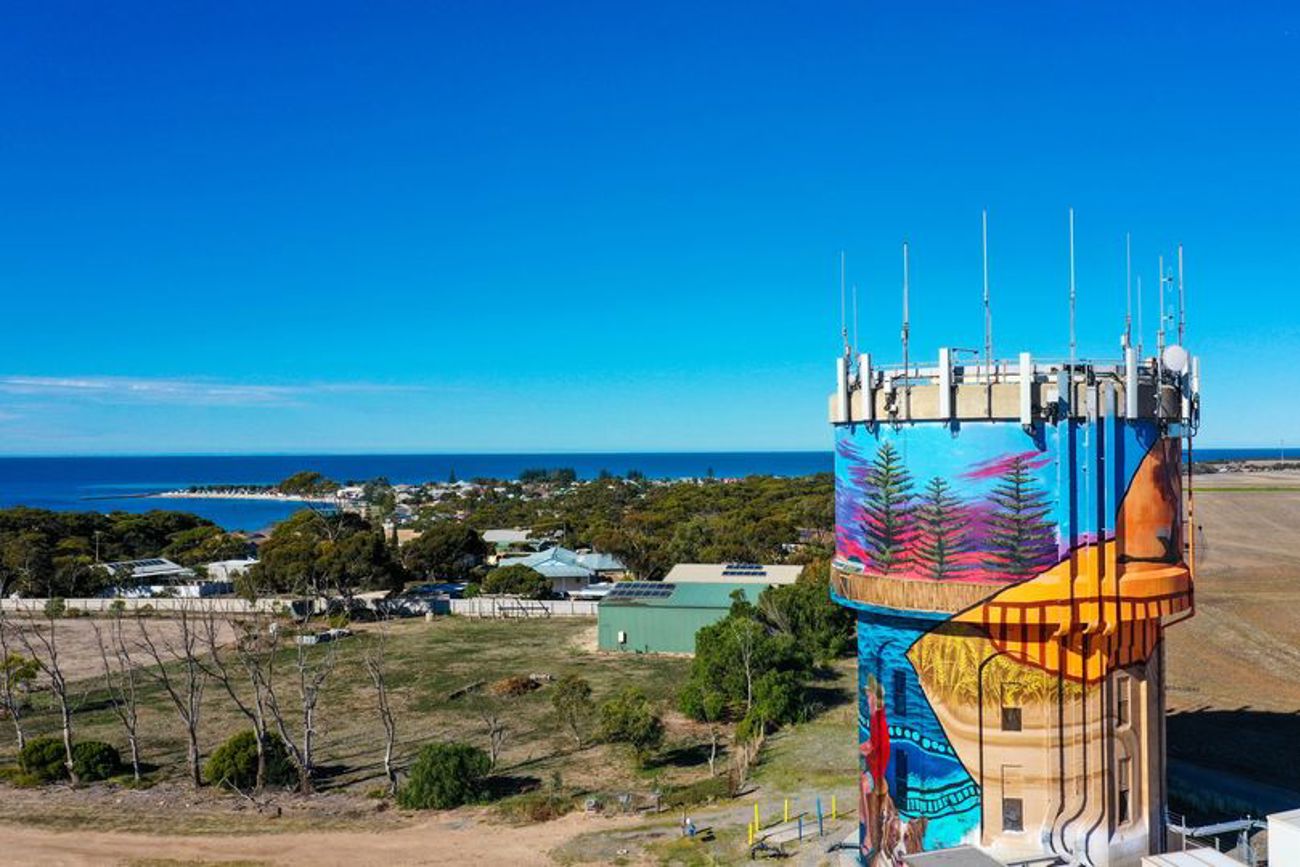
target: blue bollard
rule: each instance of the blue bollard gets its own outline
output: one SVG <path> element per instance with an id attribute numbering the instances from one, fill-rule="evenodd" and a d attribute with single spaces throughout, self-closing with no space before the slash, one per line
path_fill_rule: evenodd
<path id="1" fill-rule="evenodd" d="M 818 797 L 816 802 L 817 818 L 818 816 L 819 837 L 824 835 L 824 829 L 822 803 L 820 797 Z"/>
<path id="2" fill-rule="evenodd" d="M 801 843 L 803 839 L 803 823 L 802 814 L 798 818 L 798 838 Z"/>

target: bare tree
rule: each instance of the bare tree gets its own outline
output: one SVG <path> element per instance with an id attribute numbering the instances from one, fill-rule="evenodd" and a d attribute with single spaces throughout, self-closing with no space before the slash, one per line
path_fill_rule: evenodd
<path id="1" fill-rule="evenodd" d="M 12 649 L 12 640 L 17 640 L 17 626 L 9 623 L 5 617 L 4 611 L 0 608 L 0 708 L 9 718 L 15 730 L 18 750 L 20 754 L 27 742 L 22 717 L 26 702 L 26 695 L 39 670 L 34 660 L 23 656 Z"/>
<path id="2" fill-rule="evenodd" d="M 178 633 L 174 640 L 157 641 L 146 626 L 144 618 L 137 615 L 136 622 L 140 637 L 136 645 L 154 661 L 154 666 L 140 669 L 164 690 L 171 701 L 185 730 L 187 742 L 187 769 L 193 785 L 197 788 L 202 785 L 201 758 L 198 741 L 198 732 L 202 707 L 202 697 L 208 678 L 198 656 L 202 649 L 199 625 L 188 605 L 182 604 L 176 608 Z M 169 671 L 168 662 L 177 664 L 177 672 Z"/>
<path id="3" fill-rule="evenodd" d="M 93 625 L 102 660 L 105 686 L 110 702 L 126 733 L 129 747 L 134 781 L 138 783 L 141 779 L 138 731 L 139 683 L 139 674 L 127 643 L 122 612 L 117 609 L 109 626 L 109 634 L 107 642 L 99 623 Z"/>
<path id="4" fill-rule="evenodd" d="M 301 728 L 301 740 L 293 737 L 274 676 L 274 654 L 263 674 L 267 709 L 290 753 L 299 775 L 299 789 L 303 794 L 313 792 L 316 769 L 314 763 L 314 746 L 317 733 L 316 714 L 321 691 L 333 670 L 337 656 L 335 644 L 331 641 L 323 645 L 305 642 L 306 633 L 294 635 L 295 643 L 294 669 L 297 695 L 297 707 Z"/>
<path id="5" fill-rule="evenodd" d="M 72 710 L 67 681 L 59 661 L 57 622 L 58 609 L 47 605 L 44 628 L 36 623 L 35 615 L 30 616 L 27 627 L 18 629 L 18 638 L 46 678 L 59 709 L 62 739 L 64 747 L 65 765 L 71 784 L 75 787 L 79 782 L 74 765 Z"/>
<path id="6" fill-rule="evenodd" d="M 489 739 L 489 745 L 490 771 L 494 771 L 497 767 L 500 756 L 508 730 L 503 719 L 492 708 L 485 708 L 479 712 Z"/>
<path id="7" fill-rule="evenodd" d="M 472 691 L 473 701 L 472 707 L 482 723 L 488 739 L 490 766 L 490 770 L 496 769 L 508 732 L 508 728 L 501 712 L 502 708 L 500 703 L 484 693 L 481 686 Z"/>
<path id="8" fill-rule="evenodd" d="M 210 611 L 202 623 L 207 654 L 203 665 L 205 672 L 223 688 L 241 714 L 252 724 L 256 745 L 257 761 L 254 791 L 258 794 L 264 790 L 267 780 L 267 746 L 269 735 L 267 705 L 267 671 L 276 648 L 272 625 L 259 615 L 244 620 L 228 619 L 221 621 Z M 228 625 L 234 635 L 231 647 L 239 669 L 232 668 L 230 653 L 223 649 L 219 634 L 222 621 Z M 241 680 L 247 682 L 250 693 L 241 693 L 236 684 Z"/>
<path id="9" fill-rule="evenodd" d="M 746 686 L 746 713 L 753 709 L 755 670 L 755 655 L 762 626 L 751 618 L 743 617 L 730 618 L 732 636 L 741 659 Z"/>
<path id="10" fill-rule="evenodd" d="M 374 687 L 378 713 L 385 734 L 383 763 L 385 774 L 388 780 L 388 794 L 397 794 L 397 778 L 393 763 L 393 758 L 396 735 L 395 717 L 392 711 L 387 680 L 387 646 L 389 635 L 388 621 L 385 617 L 374 633 L 363 654 L 363 663 Z"/>

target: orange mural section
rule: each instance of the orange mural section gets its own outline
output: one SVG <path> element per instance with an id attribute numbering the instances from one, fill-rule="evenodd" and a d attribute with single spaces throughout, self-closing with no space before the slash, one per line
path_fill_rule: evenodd
<path id="1" fill-rule="evenodd" d="M 1118 539 L 1077 549 L 1057 565 L 1020 584 L 1014 585 L 953 618 L 953 622 L 980 627 L 999 651 L 1020 662 L 1083 684 L 1097 682 L 1117 668 L 1147 661 L 1159 641 L 1161 620 L 1192 607 L 1191 574 L 1182 561 L 1179 535 L 1181 490 L 1178 480 L 1179 444 L 1162 440 L 1144 458 L 1123 501 L 1117 519 L 1121 529 Z"/>

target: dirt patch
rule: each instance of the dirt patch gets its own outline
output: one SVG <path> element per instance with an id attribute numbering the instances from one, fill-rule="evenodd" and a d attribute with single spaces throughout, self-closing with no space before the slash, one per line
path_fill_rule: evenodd
<path id="1" fill-rule="evenodd" d="M 102 661 L 95 627 L 102 631 L 106 642 L 110 641 L 110 619 L 82 617 L 56 619 L 53 627 L 61 667 L 66 678 L 71 682 L 102 676 Z M 161 617 L 145 617 L 138 620 L 128 619 L 125 626 L 128 645 L 137 664 L 142 665 L 151 662 L 145 650 L 136 647 L 140 642 L 140 629 L 144 628 L 163 654 L 176 642 L 181 630 L 178 621 Z M 9 627 L 38 630 L 48 636 L 51 626 L 50 621 L 39 615 L 30 618 L 7 612 L 5 619 Z M 219 644 L 225 644 L 233 639 L 233 630 L 225 620 L 217 619 L 215 626 Z M 31 643 L 44 655 L 44 646 L 34 637 Z M 206 641 L 206 632 L 202 631 L 203 641 Z M 13 645 L 22 647 L 14 640 Z"/>
<path id="2" fill-rule="evenodd" d="M 145 791 L 130 791 L 106 786 L 76 791 L 0 789 L 6 808 L 5 822 L 22 823 L 0 825 L 0 861 L 6 861 L 9 853 L 22 853 L 21 862 L 66 865 L 208 864 L 357 865 L 498 863 L 524 864 L 555 863 L 549 853 L 577 836 L 624 827 L 639 821 L 636 816 L 608 818 L 577 813 L 544 823 L 515 828 L 491 823 L 485 810 L 414 814 L 379 809 L 379 801 L 338 794 L 306 798 L 290 795 L 271 799 L 282 811 L 259 813 L 231 796 L 167 786 Z M 159 828 L 181 829 L 178 834 L 142 834 L 111 830 L 113 814 L 122 822 L 156 821 Z M 41 826 L 41 801 L 51 800 L 61 820 L 57 827 Z"/>

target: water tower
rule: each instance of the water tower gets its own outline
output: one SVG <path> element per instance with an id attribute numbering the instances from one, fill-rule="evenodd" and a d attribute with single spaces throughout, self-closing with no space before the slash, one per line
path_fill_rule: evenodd
<path id="1" fill-rule="evenodd" d="M 1192 613 L 1193 546 L 1185 536 L 1184 441 L 1190 446 L 1198 414 L 1198 364 L 1177 344 L 1165 345 L 1163 315 L 1158 351 L 1144 358 L 1126 334 L 1115 360 L 993 358 L 987 326 L 984 351 L 940 350 L 934 362 L 911 363 L 904 324 L 904 365 L 883 366 L 849 349 L 839 361 L 829 414 L 835 430 L 836 544 L 831 595 L 857 615 L 859 703 L 860 841 L 863 860 L 873 866 L 901 864 L 903 853 L 972 844 L 1005 861 L 1057 855 L 1068 863 L 1129 866 L 1164 846 L 1165 771 L 1163 631 Z"/>

